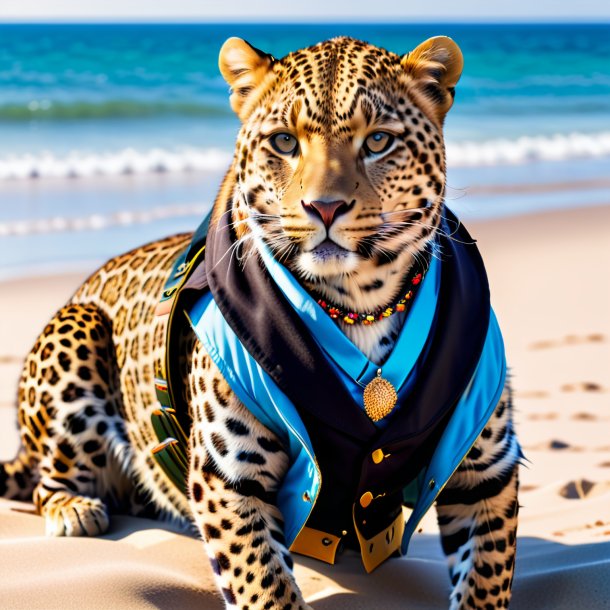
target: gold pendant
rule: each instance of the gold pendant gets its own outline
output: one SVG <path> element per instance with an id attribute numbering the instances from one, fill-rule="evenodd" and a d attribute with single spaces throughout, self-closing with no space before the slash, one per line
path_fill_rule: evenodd
<path id="1" fill-rule="evenodd" d="M 397 394 L 395 389 L 391 383 L 385 379 L 381 377 L 381 369 L 378 369 L 377 376 L 372 381 L 368 383 L 364 390 L 363 398 L 365 410 L 370 419 L 375 422 L 379 421 L 388 415 L 397 403 Z"/>

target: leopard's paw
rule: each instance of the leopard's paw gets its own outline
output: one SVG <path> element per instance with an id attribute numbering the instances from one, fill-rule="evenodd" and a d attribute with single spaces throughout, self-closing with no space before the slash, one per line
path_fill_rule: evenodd
<path id="1" fill-rule="evenodd" d="M 106 506 L 100 499 L 73 495 L 65 493 L 56 493 L 45 505 L 43 511 L 46 523 L 46 535 L 51 536 L 95 536 L 100 535 L 107 531 L 109 524 L 109 520 Z"/>

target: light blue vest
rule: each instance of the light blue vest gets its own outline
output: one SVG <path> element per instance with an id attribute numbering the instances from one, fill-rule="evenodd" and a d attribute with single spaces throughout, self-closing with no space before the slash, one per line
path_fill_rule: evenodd
<path id="1" fill-rule="evenodd" d="M 204 347 L 238 398 L 262 424 L 274 432 L 288 448 L 290 465 L 278 494 L 278 506 L 285 520 L 285 537 L 289 548 L 309 517 L 321 488 L 323 473 L 319 472 L 308 433 L 294 405 L 242 345 L 208 292 L 186 313 L 193 328 Z M 428 465 L 408 489 L 415 502 L 413 510 L 405 526 L 401 548 L 402 554 L 406 554 L 410 538 L 444 486 L 471 448 L 491 416 L 500 398 L 505 383 L 506 369 L 503 341 L 495 315 L 491 310 L 487 335 L 475 373 L 453 412 Z M 261 245 L 264 261 L 270 274 L 292 306 L 300 313 L 306 325 L 323 349 L 330 363 L 340 371 L 343 381 L 360 403 L 363 386 L 371 380 L 379 367 L 366 358 L 307 293 L 290 273 Z M 383 367 L 383 375 L 400 391 L 408 389 L 409 383 L 417 373 L 417 361 L 432 328 L 440 275 L 440 263 L 432 257 L 429 269 L 391 355 Z"/>

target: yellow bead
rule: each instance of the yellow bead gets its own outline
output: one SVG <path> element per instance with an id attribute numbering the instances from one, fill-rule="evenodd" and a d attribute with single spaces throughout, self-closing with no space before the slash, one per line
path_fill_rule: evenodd
<path id="1" fill-rule="evenodd" d="M 372 459 L 375 464 L 378 464 L 382 462 L 384 458 L 384 454 L 382 450 L 380 449 L 376 449 L 372 454 Z"/>
<path id="2" fill-rule="evenodd" d="M 371 503 L 373 499 L 373 495 L 370 491 L 366 491 L 361 497 L 360 500 L 360 504 L 363 508 L 367 508 Z"/>

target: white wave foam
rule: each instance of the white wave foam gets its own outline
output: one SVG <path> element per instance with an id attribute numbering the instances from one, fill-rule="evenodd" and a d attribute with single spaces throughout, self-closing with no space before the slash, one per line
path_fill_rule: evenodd
<path id="1" fill-rule="evenodd" d="M 180 173 L 198 171 L 222 171 L 230 165 L 231 153 L 223 149 L 186 148 L 178 150 L 167 150 L 159 148 L 143 151 L 128 148 L 114 153 L 96 154 L 76 151 L 64 156 L 59 156 L 49 153 L 38 155 L 11 155 L 0 157 L 0 181 L 42 178 L 77 178 L 164 173 Z M 573 133 L 565 135 L 561 134 L 550 136 L 525 136 L 514 139 L 497 139 L 480 141 L 447 142 L 448 163 L 452 167 L 471 167 L 516 164 L 538 161 L 568 160 L 574 158 L 602 157 L 610 155 L 610 131 L 595 134 Z"/>
<path id="2" fill-rule="evenodd" d="M 66 217 L 57 217 L 42 219 L 21 220 L 4 222 L 0 222 L 0 236 L 25 236 L 35 234 L 54 233 L 74 231 L 101 230 L 117 226 L 124 226 L 147 223 L 163 219 L 192 216 L 203 217 L 204 213 L 209 209 L 209 205 L 198 203 L 154 207 L 139 211 L 122 211 L 107 215 L 93 214 L 88 216 L 72 218 Z"/>
<path id="3" fill-rule="evenodd" d="M 522 164 L 537 161 L 557 161 L 581 158 L 590 158 L 610 156 L 610 132 L 602 132 L 597 134 L 573 133 L 569 134 L 558 134 L 551 136 L 525 136 L 515 139 L 497 139 L 480 142 L 472 141 L 447 144 L 447 162 L 449 167 L 471 167 Z"/>
<path id="4" fill-rule="evenodd" d="M 137 174 L 164 173 L 176 173 L 198 171 L 217 171 L 227 169 L 232 156 L 226 151 L 218 149 L 207 149 L 187 148 L 174 151 L 157 148 L 146 151 L 140 151 L 129 148 L 114 153 L 98 154 L 80 152 L 76 151 L 64 156 L 57 156 L 51 153 L 46 153 L 39 155 L 11 155 L 0 158 L 0 180 L 19 180 L 37 178 L 84 178 L 98 176 L 115 176 Z"/>

